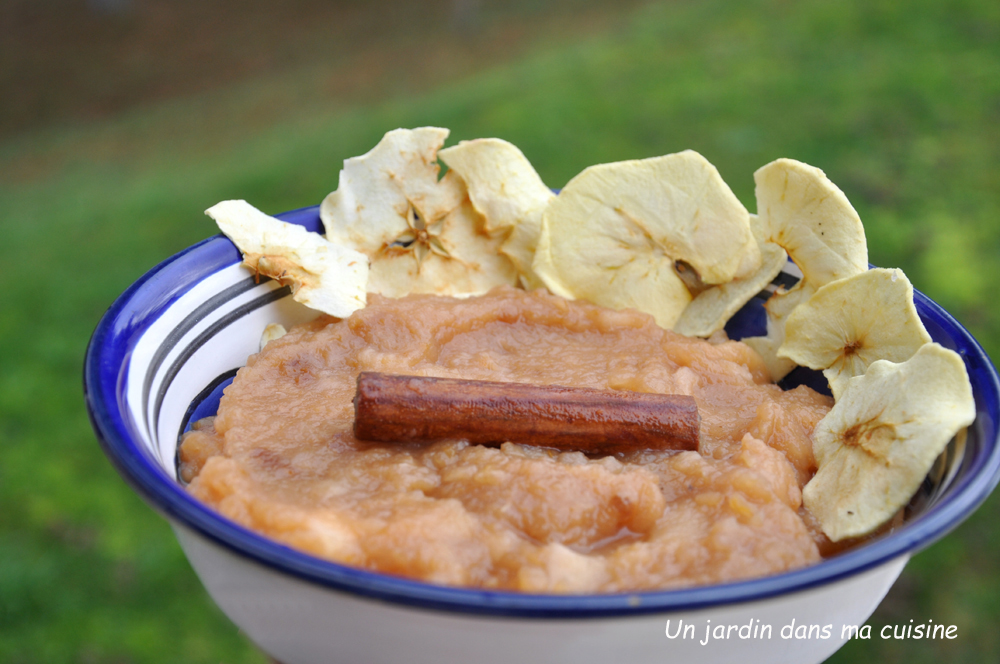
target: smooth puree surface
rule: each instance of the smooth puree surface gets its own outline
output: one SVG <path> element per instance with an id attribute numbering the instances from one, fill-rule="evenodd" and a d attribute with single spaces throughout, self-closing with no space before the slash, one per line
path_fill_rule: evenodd
<path id="1" fill-rule="evenodd" d="M 226 390 L 216 418 L 186 435 L 181 447 L 181 471 L 191 493 L 232 520 L 303 551 L 343 563 L 442 584 L 541 592 L 602 592 L 679 587 L 758 577 L 818 562 L 822 540 L 801 504 L 801 488 L 815 472 L 810 435 L 833 401 L 803 386 L 786 392 L 773 384 L 761 359 L 745 345 L 719 337 L 708 341 L 687 338 L 658 327 L 650 316 L 632 310 L 616 311 L 547 294 L 504 287 L 467 300 L 419 294 L 395 300 L 370 294 L 368 306 L 343 321 L 326 317 L 294 329 L 253 356 Z M 423 445 L 360 442 L 351 434 L 356 375 L 365 371 L 691 395 L 696 399 L 702 420 L 699 452 L 646 451 L 596 458 L 511 442 L 494 449 L 452 440 Z"/>

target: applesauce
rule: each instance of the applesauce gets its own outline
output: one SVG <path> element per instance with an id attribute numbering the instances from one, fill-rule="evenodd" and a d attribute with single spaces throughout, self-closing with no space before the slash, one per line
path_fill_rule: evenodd
<path id="1" fill-rule="evenodd" d="M 251 357 L 225 392 L 216 417 L 187 433 L 180 448 L 181 472 L 190 492 L 226 517 L 289 546 L 345 564 L 440 584 L 533 592 L 609 592 L 680 587 L 758 577 L 818 562 L 823 539 L 801 505 L 801 489 L 815 471 L 810 435 L 833 401 L 803 386 L 787 392 L 773 384 L 760 356 L 743 344 L 719 336 L 708 341 L 684 337 L 656 326 L 651 316 L 632 310 L 615 311 L 537 291 L 500 287 L 482 296 L 460 299 L 420 294 L 394 299 L 369 294 L 369 305 L 343 321 L 325 316 L 292 330 Z M 646 450 L 596 458 L 511 442 L 494 449 L 449 439 L 429 444 L 375 443 L 356 440 L 352 433 L 355 380 L 361 371 L 690 395 L 696 400 L 702 420 L 698 452 Z"/>

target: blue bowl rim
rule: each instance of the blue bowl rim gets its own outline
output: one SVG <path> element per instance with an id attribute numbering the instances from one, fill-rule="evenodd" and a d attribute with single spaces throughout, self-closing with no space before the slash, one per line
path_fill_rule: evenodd
<path id="1" fill-rule="evenodd" d="M 913 293 L 920 315 L 964 343 L 958 350 L 965 360 L 977 399 L 977 422 L 982 442 L 963 463 L 963 470 L 938 504 L 894 532 L 812 566 L 767 577 L 716 585 L 646 592 L 580 595 L 540 595 L 439 586 L 351 567 L 314 557 L 276 542 L 229 521 L 191 496 L 159 467 L 131 436 L 123 390 L 130 355 L 139 336 L 163 310 L 202 278 L 240 260 L 239 253 L 227 238 L 216 234 L 159 263 L 119 296 L 101 319 L 89 343 L 84 362 L 84 392 L 89 416 L 102 449 L 127 483 L 157 511 L 229 551 L 278 572 L 345 593 L 391 603 L 443 612 L 526 618 L 597 618 L 683 611 L 756 601 L 815 588 L 874 568 L 927 547 L 955 528 L 987 498 L 1000 479 L 1000 442 L 996 426 L 1000 420 L 1000 381 L 990 360 L 976 340 L 952 316 L 917 290 Z M 285 212 L 277 217 L 314 229 L 318 228 L 318 205 Z"/>

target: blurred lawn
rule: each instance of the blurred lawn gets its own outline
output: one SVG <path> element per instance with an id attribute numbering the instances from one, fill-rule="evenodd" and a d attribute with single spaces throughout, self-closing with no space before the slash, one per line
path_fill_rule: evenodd
<path id="1" fill-rule="evenodd" d="M 968 325 L 994 358 L 1000 351 L 1000 250 L 1000 2 L 889 1 L 805 3 L 708 0 L 652 4 L 608 17 L 608 27 L 580 38 L 538 43 L 525 54 L 443 87 L 362 104 L 254 106 L 313 83 L 307 70 L 298 79 L 263 77 L 248 84 L 147 107 L 106 122 L 42 131 L 0 142 L 0 270 L 5 284 L 0 315 L 0 662 L 260 662 L 265 661 L 208 600 L 163 521 L 140 502 L 116 476 L 94 440 L 82 403 L 79 373 L 88 336 L 111 301 L 150 266 L 216 230 L 201 211 L 221 199 L 243 198 L 271 213 L 317 203 L 335 186 L 341 159 L 367 151 L 388 128 L 431 124 L 453 128 L 452 139 L 500 136 L 520 146 L 549 185 L 559 187 L 586 165 L 694 148 L 714 163 L 750 210 L 754 209 L 752 172 L 774 158 L 788 156 L 819 166 L 846 192 L 865 222 L 873 264 L 903 267 L 913 282 Z M 830 661 L 979 662 L 1000 660 L 1000 501 L 995 497 L 957 531 L 915 558 L 870 623 L 941 622 L 959 626 L 954 642 L 880 641 L 850 643 Z"/>

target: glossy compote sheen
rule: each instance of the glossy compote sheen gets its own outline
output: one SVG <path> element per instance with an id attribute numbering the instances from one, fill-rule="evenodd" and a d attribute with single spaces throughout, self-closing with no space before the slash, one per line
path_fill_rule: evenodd
<path id="1" fill-rule="evenodd" d="M 539 592 L 606 592 L 688 586 L 768 575 L 819 561 L 823 541 L 801 506 L 801 488 L 815 472 L 810 435 L 833 401 L 804 387 L 784 392 L 773 383 L 759 356 L 743 344 L 716 337 L 709 341 L 684 337 L 658 327 L 648 315 L 629 310 L 615 311 L 545 293 L 500 287 L 482 296 L 463 299 L 424 295 L 393 299 L 370 295 L 369 305 L 343 320 L 326 317 L 294 329 L 250 358 L 222 399 L 217 417 L 187 434 L 180 450 L 182 474 L 193 494 L 232 520 L 301 550 L 339 562 L 436 583 Z M 352 435 L 356 376 L 362 371 L 689 395 L 695 398 L 701 419 L 699 451 L 631 450 L 606 457 L 512 443 L 494 449 L 451 439 L 427 444 L 362 442 Z"/>

